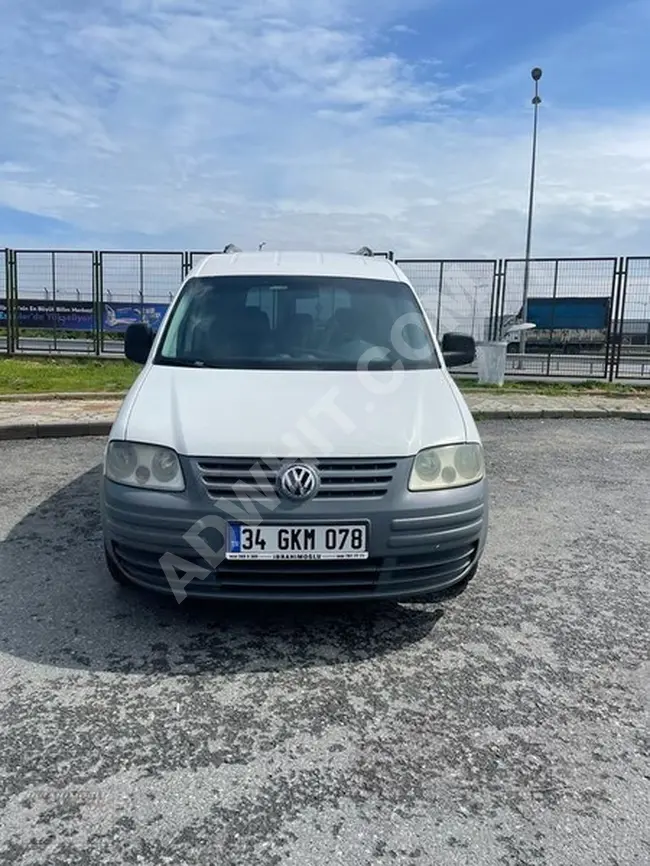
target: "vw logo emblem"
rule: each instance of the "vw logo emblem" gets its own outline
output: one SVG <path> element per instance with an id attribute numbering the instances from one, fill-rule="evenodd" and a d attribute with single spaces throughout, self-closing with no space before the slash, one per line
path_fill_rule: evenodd
<path id="1" fill-rule="evenodd" d="M 305 464 L 293 464 L 284 469 L 279 475 L 277 484 L 279 492 L 286 498 L 295 501 L 304 501 L 314 496 L 318 490 L 319 484 L 318 475 L 313 467 Z"/>

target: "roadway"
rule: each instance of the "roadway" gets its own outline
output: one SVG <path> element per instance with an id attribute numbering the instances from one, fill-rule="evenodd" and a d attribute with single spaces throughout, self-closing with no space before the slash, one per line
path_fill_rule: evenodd
<path id="1" fill-rule="evenodd" d="M 464 866 L 647 865 L 650 846 L 648 783 L 648 633 L 647 432 L 642 422 L 608 421 L 481 422 L 491 478 L 491 526 L 485 561 L 464 594 L 431 603 L 282 607 L 181 603 L 117 587 L 104 568 L 97 491 L 105 438 L 0 443 L 0 717 L 0 862 L 5 866 L 113 866 L 117 864 L 205 866 L 390 866 L 394 864 Z"/>

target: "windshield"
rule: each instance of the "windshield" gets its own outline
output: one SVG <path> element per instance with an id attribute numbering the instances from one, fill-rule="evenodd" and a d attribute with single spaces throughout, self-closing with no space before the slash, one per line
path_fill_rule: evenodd
<path id="1" fill-rule="evenodd" d="M 439 363 L 427 325 L 408 285 L 393 281 L 332 277 L 296 276 L 275 278 L 268 276 L 195 277 L 185 284 L 178 301 L 165 326 L 154 363 L 231 368 L 354 370 L 361 366 L 374 369 L 390 368 L 400 363 L 405 369 L 438 368 Z"/>

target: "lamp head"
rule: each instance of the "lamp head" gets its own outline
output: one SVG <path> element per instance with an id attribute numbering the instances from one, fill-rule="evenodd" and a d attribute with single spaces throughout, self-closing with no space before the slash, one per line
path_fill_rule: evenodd
<path id="1" fill-rule="evenodd" d="M 538 67 L 536 67 L 532 69 L 531 74 L 533 80 L 537 82 L 541 79 L 543 72 L 542 74 L 542 69 Z"/>

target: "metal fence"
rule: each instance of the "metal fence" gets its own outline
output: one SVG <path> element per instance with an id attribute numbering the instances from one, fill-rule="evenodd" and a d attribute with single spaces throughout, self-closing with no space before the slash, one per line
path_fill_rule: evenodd
<path id="1" fill-rule="evenodd" d="M 8 330 L 7 311 L 8 307 L 7 302 L 7 254 L 5 250 L 0 250 L 0 353 L 6 353 L 8 350 Z"/>
<path id="2" fill-rule="evenodd" d="M 546 376 L 570 376 L 580 378 L 609 378 L 612 368 L 611 364 L 615 321 L 615 302 L 619 262 L 615 257 L 589 259 L 537 259 L 529 265 L 528 320 L 536 324 L 536 329 L 525 338 L 526 350 L 525 356 L 519 353 L 519 342 L 511 344 L 512 355 L 510 362 L 511 369 L 523 375 Z M 525 260 L 505 260 L 500 296 L 497 302 L 498 315 L 497 324 L 502 325 L 522 311 Z"/>
<path id="3" fill-rule="evenodd" d="M 617 317 L 617 331 L 614 349 L 613 365 L 618 379 L 643 378 L 650 377 L 650 257 L 628 257 L 625 261 L 625 268 L 617 295 L 618 312 Z"/>
<path id="4" fill-rule="evenodd" d="M 8 249 L 0 252 L 0 353 L 37 353 L 119 355 L 123 352 L 123 332 L 132 321 L 149 321 L 155 328 L 186 274 L 211 252 L 191 251 L 72 251 Z M 650 257 L 532 259 L 529 270 L 528 319 L 537 326 L 527 334 L 523 355 L 517 339 L 509 344 L 507 373 L 516 376 L 618 379 L 650 379 Z M 525 260 L 521 259 L 400 259 L 391 251 L 377 254 L 396 262 L 413 284 L 439 338 L 450 330 L 470 334 L 479 342 L 499 339 L 508 324 L 521 319 Z"/>
<path id="5" fill-rule="evenodd" d="M 498 260 L 444 260 L 398 259 L 396 263 L 407 276 L 418 294 L 438 336 L 449 331 L 456 331 L 471 335 L 478 340 L 488 339 L 489 335 L 486 330 L 490 317 L 494 315 L 494 306 L 499 264 Z"/>

